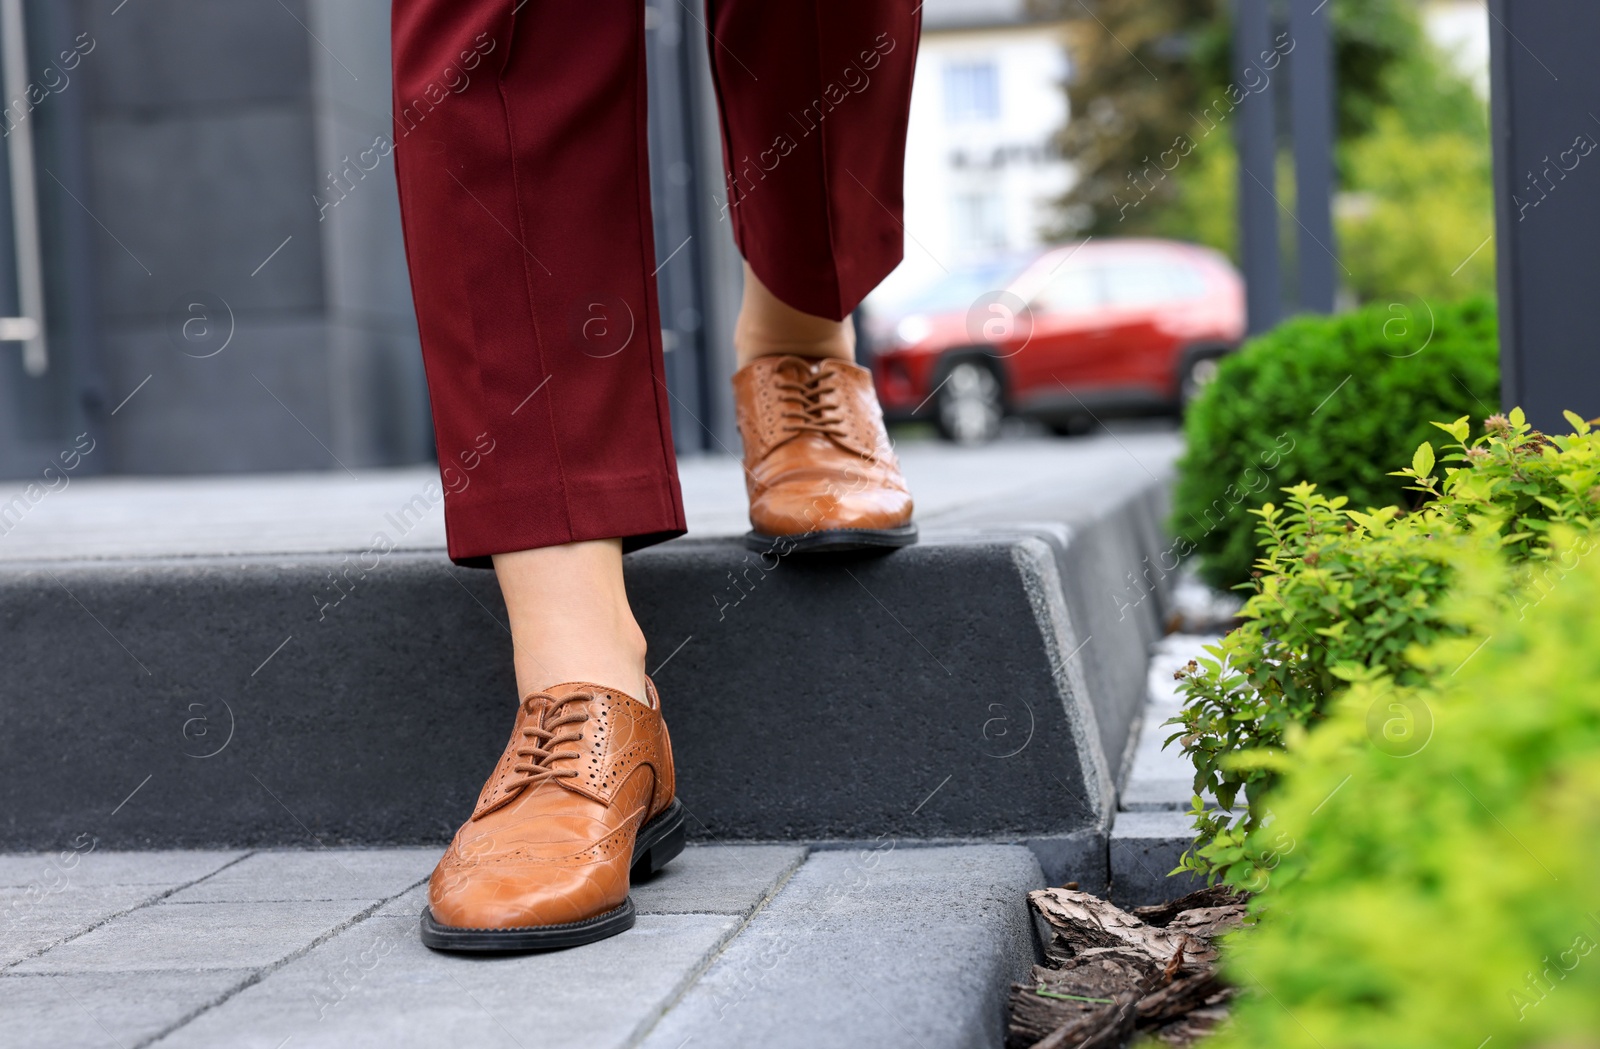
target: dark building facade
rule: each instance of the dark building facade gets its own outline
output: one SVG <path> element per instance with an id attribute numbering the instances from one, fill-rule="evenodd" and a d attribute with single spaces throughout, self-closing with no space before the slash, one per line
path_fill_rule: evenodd
<path id="1" fill-rule="evenodd" d="M 178 474 L 362 467 L 427 461 L 433 447 L 394 187 L 389 67 L 389 0 L 0 0 L 0 56 L 4 56 L 6 169 L 0 206 L 0 319 L 0 355 L 0 475 L 29 478 L 75 448 L 77 473 Z M 735 446 L 725 390 L 733 362 L 729 339 L 739 289 L 737 260 L 721 209 L 720 159 L 700 28 L 681 4 L 663 3 L 648 8 L 658 252 L 676 255 L 660 277 L 677 439 L 683 451 Z"/>

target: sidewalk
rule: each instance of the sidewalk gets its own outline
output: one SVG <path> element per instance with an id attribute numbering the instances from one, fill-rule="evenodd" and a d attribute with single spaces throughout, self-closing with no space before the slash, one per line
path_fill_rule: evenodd
<path id="1" fill-rule="evenodd" d="M 1005 987 L 1034 961 L 1033 933 L 1024 909 L 1026 892 L 1044 884 L 1031 853 L 1019 847 L 910 848 L 887 840 L 872 850 L 811 852 L 800 846 L 694 846 L 632 895 L 641 914 L 633 930 L 597 944 L 553 954 L 492 958 L 443 955 L 422 948 L 415 929 L 437 849 L 85 853 L 63 870 L 60 856 L 0 856 L 5 938 L 0 947 L 0 1031 L 15 1049 L 79 1047 L 249 1047 L 253 1049 L 473 1046 L 678 1049 L 682 1047 L 959 1046 L 998 1045 Z"/>

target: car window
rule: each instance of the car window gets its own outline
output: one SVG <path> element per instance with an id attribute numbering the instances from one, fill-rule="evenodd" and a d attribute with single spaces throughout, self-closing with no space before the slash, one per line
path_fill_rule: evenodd
<path id="1" fill-rule="evenodd" d="M 1167 266 L 1144 263 L 1112 263 L 1105 268 L 1104 273 L 1107 300 L 1112 306 L 1128 307 L 1147 306 L 1166 301 L 1173 297 L 1168 286 Z"/>
<path id="2" fill-rule="evenodd" d="M 1205 297 L 1206 286 L 1203 276 L 1190 266 L 1175 262 L 1152 261 L 1112 263 L 1105 268 L 1105 287 L 1107 300 L 1112 306 L 1131 307 L 1149 306 L 1167 302 L 1184 301 Z"/>
<path id="3" fill-rule="evenodd" d="M 1179 263 L 1166 265 L 1167 281 L 1172 299 L 1181 301 L 1202 298 L 1207 294 L 1207 286 L 1203 275 L 1192 267 Z"/>
<path id="4" fill-rule="evenodd" d="M 967 310 L 979 296 L 1007 289 L 1032 260 L 1027 256 L 1010 255 L 959 268 L 946 274 L 897 305 L 896 312 L 902 316 L 920 313 L 936 313 Z"/>
<path id="5" fill-rule="evenodd" d="M 1096 270 L 1080 267 L 1061 270 L 1053 275 L 1034 299 L 1034 309 L 1052 313 L 1074 313 L 1091 311 L 1100 305 L 1099 275 Z"/>

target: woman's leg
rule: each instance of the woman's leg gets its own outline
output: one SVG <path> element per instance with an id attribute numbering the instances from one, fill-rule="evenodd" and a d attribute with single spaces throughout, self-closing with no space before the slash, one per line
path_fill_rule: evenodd
<path id="1" fill-rule="evenodd" d="M 750 546 L 778 552 L 892 548 L 914 542 L 913 503 L 889 442 L 869 371 L 855 365 L 850 312 L 901 260 L 904 147 L 921 9 L 906 0 L 707 0 L 709 44 L 721 112 L 729 216 L 746 263 L 743 307 L 734 337 L 740 367 L 733 380 L 750 500 Z"/>
<path id="2" fill-rule="evenodd" d="M 625 599 L 622 550 L 682 533 L 684 524 L 671 441 L 656 298 L 645 126 L 644 4 L 639 0 L 580 5 L 558 0 L 395 0 L 393 32 L 397 169 L 406 242 L 441 463 L 450 556 L 459 563 L 495 568 L 510 616 L 519 696 L 511 740 L 433 875 L 422 930 L 423 942 L 440 949 L 499 951 L 567 946 L 620 932 L 633 923 L 628 881 L 636 863 L 656 869 L 682 847 L 682 811 L 675 803 L 673 761 L 658 699 L 644 672 L 644 640 Z"/>
<path id="3" fill-rule="evenodd" d="M 920 35 L 920 3 L 901 0 L 706 0 L 708 44 L 721 116 L 727 209 L 737 244 L 756 276 L 781 302 L 809 316 L 840 322 L 901 261 L 904 246 L 903 205 L 904 150 L 915 61 Z"/>
<path id="4" fill-rule="evenodd" d="M 675 468 L 660 338 L 645 122 L 644 4 L 638 0 L 586 5 L 550 0 L 393 0 L 395 155 L 410 272 L 445 487 L 449 553 L 459 563 L 488 567 L 491 554 L 622 536 L 630 548 L 683 532 L 684 521 Z"/>
<path id="5" fill-rule="evenodd" d="M 525 696 L 564 682 L 582 681 L 604 684 L 636 697 L 644 697 L 646 641 L 632 614 L 624 589 L 621 540 L 598 540 L 495 555 L 494 566 L 509 614 L 519 695 Z"/>
<path id="6" fill-rule="evenodd" d="M 849 361 L 855 360 L 855 336 L 853 324 L 848 320 L 838 321 L 802 312 L 786 304 L 764 285 L 746 261 L 744 265 L 744 286 L 740 312 L 734 334 L 737 367 L 742 368 L 759 358 L 768 356 L 793 355 L 809 358 L 833 358 Z"/>
<path id="7" fill-rule="evenodd" d="M 598 7 L 540 0 L 394 0 L 395 119 L 402 216 L 445 483 L 450 555 L 461 564 L 495 564 L 512 620 L 519 686 L 530 691 L 519 708 L 511 742 L 433 876 L 423 940 L 444 949 L 499 950 L 566 945 L 618 932 L 633 922 L 626 898 L 631 867 L 657 867 L 681 848 L 683 814 L 675 802 L 671 751 L 622 584 L 621 550 L 682 533 L 684 517 L 675 475 L 653 274 L 642 1 Z M 799 475 L 831 472 L 841 484 L 802 481 L 785 495 L 823 509 L 824 527 L 837 533 L 876 520 L 903 542 L 911 511 L 865 372 L 849 363 L 850 335 L 840 322 L 900 258 L 899 177 L 918 16 L 899 1 L 761 3 L 721 0 L 707 8 L 719 54 L 742 50 L 761 68 L 765 83 L 730 88 L 718 63 L 734 229 L 752 269 L 739 351 L 752 360 L 736 383 L 748 458 L 770 475 L 799 449 Z M 753 436 L 742 415 L 759 399 L 773 430 Z M 755 142 L 761 186 L 738 150 Z M 813 100 L 811 90 L 841 59 L 840 71 Z M 785 403 L 809 418 L 795 434 Z M 766 439 L 775 436 L 790 447 L 775 458 Z M 786 116 L 799 130 L 776 130 Z"/>

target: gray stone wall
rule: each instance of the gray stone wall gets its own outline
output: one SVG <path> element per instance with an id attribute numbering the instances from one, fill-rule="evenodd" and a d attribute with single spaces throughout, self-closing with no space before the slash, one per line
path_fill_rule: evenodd
<path id="1" fill-rule="evenodd" d="M 370 148 L 389 128 L 388 2 L 378 0 L 74 0 L 75 27 L 96 42 L 81 66 L 87 170 L 82 202 L 97 223 L 92 262 L 105 404 L 106 467 L 114 472 L 197 473 L 367 466 L 420 461 L 431 453 L 424 387 L 400 237 L 392 161 Z"/>
<path id="2" fill-rule="evenodd" d="M 29 478 L 86 430 L 94 439 L 82 473 L 194 474 L 313 469 L 349 470 L 429 460 L 433 437 L 401 235 L 390 145 L 389 0 L 28 0 L 30 67 L 44 69 L 63 46 L 83 50 L 66 83 L 26 116 L 40 142 L 38 165 L 51 357 L 48 376 L 24 376 L 15 343 L 0 347 L 0 477 Z M 658 258 L 682 250 L 660 286 L 680 452 L 737 447 L 727 380 L 733 369 L 731 332 L 740 290 L 740 264 L 722 208 L 720 145 L 700 23 L 686 7 L 658 1 L 647 10 Z M 0 208 L 0 300 L 7 289 L 4 211 Z"/>

